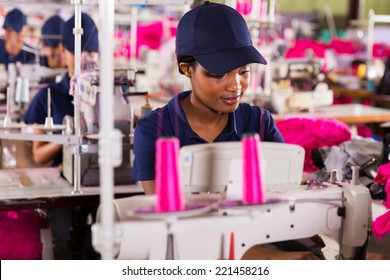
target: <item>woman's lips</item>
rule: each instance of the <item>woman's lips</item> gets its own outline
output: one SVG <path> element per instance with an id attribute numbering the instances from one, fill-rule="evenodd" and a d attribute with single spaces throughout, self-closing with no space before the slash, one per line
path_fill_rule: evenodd
<path id="1" fill-rule="evenodd" d="M 231 105 L 237 104 L 240 100 L 241 95 L 237 95 L 239 96 L 229 97 L 221 97 L 222 102 L 226 104 Z"/>

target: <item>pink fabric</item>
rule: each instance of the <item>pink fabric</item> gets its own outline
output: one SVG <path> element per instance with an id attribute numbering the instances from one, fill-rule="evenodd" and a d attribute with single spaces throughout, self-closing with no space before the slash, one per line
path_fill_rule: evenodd
<path id="1" fill-rule="evenodd" d="M 247 15 L 251 12 L 252 8 L 252 1 L 250 0 L 237 0 L 236 3 L 236 10 L 243 15 Z"/>
<path id="2" fill-rule="evenodd" d="M 298 40 L 297 40 L 294 46 L 288 50 L 286 54 L 286 58 L 305 58 L 306 56 L 306 50 L 311 49 L 318 58 L 324 58 L 325 56 L 325 51 L 327 47 L 323 44 L 311 39 L 300 39 Z"/>
<path id="3" fill-rule="evenodd" d="M 386 163 L 388 164 L 383 164 L 378 167 L 378 172 L 375 178 L 374 177 L 374 181 L 378 183 L 379 184 L 387 184 L 387 183 L 390 178 L 390 163 Z"/>
<path id="4" fill-rule="evenodd" d="M 341 54 L 354 54 L 358 52 L 358 49 L 356 45 L 357 44 L 350 40 L 342 40 L 337 38 L 330 40 L 328 47 L 334 50 L 335 50 L 336 53 Z"/>
<path id="5" fill-rule="evenodd" d="M 373 45 L 373 57 L 376 58 L 386 58 L 390 56 L 390 47 L 385 44 L 377 43 Z"/>
<path id="6" fill-rule="evenodd" d="M 382 204 L 388 209 L 390 209 L 390 162 L 379 166 L 377 175 L 373 180 L 379 184 L 385 184 L 386 199 Z M 372 229 L 373 233 L 378 240 L 382 239 L 386 234 L 390 232 L 390 210 L 389 210 L 383 214 L 375 219 L 372 223 Z"/>
<path id="7" fill-rule="evenodd" d="M 352 135 L 352 131 L 348 125 L 336 119 L 324 119 L 302 118 L 290 118 L 278 122 L 277 125 L 286 143 L 301 145 L 305 150 L 304 172 L 312 172 L 317 170 L 311 158 L 311 154 L 313 150 L 326 146 L 332 146 L 341 144 L 342 142 L 349 141 Z"/>
<path id="8" fill-rule="evenodd" d="M 31 210 L 20 210 L 18 211 L 0 211 L 0 259 L 5 260 L 26 260 L 41 259 L 42 253 L 42 244 L 40 238 L 40 229 L 48 224 L 43 224 L 41 219 Z"/>
<path id="9" fill-rule="evenodd" d="M 156 50 L 160 48 L 163 38 L 164 20 L 159 20 L 151 23 L 145 24 L 139 24 L 137 27 L 137 35 L 136 54 L 136 58 L 139 58 L 141 45 L 150 49 Z M 115 49 L 114 54 L 115 57 L 121 57 L 130 58 L 130 44 L 128 43 L 130 39 L 129 33 L 118 31 L 117 30 L 114 34 L 115 41 L 119 41 L 120 48 Z M 177 27 L 169 27 L 169 32 L 168 36 L 173 37 L 176 35 Z M 164 21 L 168 22 L 172 20 L 168 18 Z"/>
<path id="10" fill-rule="evenodd" d="M 390 211 L 387 211 L 387 212 L 376 218 L 376 219 L 372 224 L 372 231 L 375 237 L 379 240 L 383 238 L 389 231 L 390 233 Z"/>

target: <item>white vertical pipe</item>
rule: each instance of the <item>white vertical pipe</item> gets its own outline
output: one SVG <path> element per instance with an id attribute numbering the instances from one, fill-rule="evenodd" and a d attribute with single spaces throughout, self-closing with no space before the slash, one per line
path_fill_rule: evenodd
<path id="1" fill-rule="evenodd" d="M 75 37 L 74 44 L 74 75 L 77 79 L 80 75 L 81 71 L 81 36 L 83 33 L 81 26 L 81 2 L 84 0 L 72 0 L 72 2 L 75 6 L 74 11 L 74 26 L 73 33 Z M 73 118 L 74 122 L 75 134 L 76 136 L 81 137 L 80 128 L 80 106 L 79 108 L 80 100 L 80 83 L 75 83 L 73 98 L 74 100 L 74 114 Z M 73 193 L 81 193 L 80 170 L 81 166 L 80 161 L 80 156 L 78 146 L 73 156 Z"/>
<path id="2" fill-rule="evenodd" d="M 80 1 L 74 0 L 75 4 L 75 27 L 73 31 L 75 36 L 74 60 L 74 72 L 75 78 L 79 76 L 81 72 L 81 37 L 82 33 L 81 16 L 81 12 Z M 80 92 L 80 83 L 76 83 L 75 92 L 74 96 L 76 100 L 74 108 L 74 117 L 75 133 L 78 137 L 80 134 L 80 111 L 79 104 L 78 100 Z"/>
<path id="3" fill-rule="evenodd" d="M 113 135 L 113 86 L 114 82 L 113 51 L 113 46 L 112 41 L 114 37 L 114 10 L 115 2 L 111 0 L 99 0 L 100 27 L 101 34 L 100 55 L 100 102 L 100 124 L 99 147 L 100 183 L 101 194 L 100 201 L 102 209 L 101 230 L 99 230 L 101 241 L 101 253 L 102 259 L 113 259 L 114 255 L 114 237 L 113 206 L 112 202 L 113 196 L 113 184 L 114 180 L 113 169 L 113 162 L 111 150 L 111 140 L 110 136 Z"/>
<path id="4" fill-rule="evenodd" d="M 337 36 L 337 31 L 335 23 L 333 16 L 333 14 L 329 4 L 325 3 L 327 4 L 323 4 L 323 7 L 325 15 L 329 29 L 331 37 L 331 39 L 336 38 Z"/>
<path id="5" fill-rule="evenodd" d="M 138 7 L 134 6 L 131 9 L 131 20 L 130 39 L 130 67 L 131 67 L 135 68 L 136 64 L 136 60 L 137 36 L 138 14 Z"/>
<path id="6" fill-rule="evenodd" d="M 260 14 L 261 5 L 263 5 L 263 0 L 256 0 L 252 0 L 252 3 L 250 17 L 251 20 L 259 20 Z M 261 3 L 259 2 L 261 1 Z"/>
<path id="7" fill-rule="evenodd" d="M 375 14 L 373 9 L 370 9 L 369 12 L 368 22 L 367 41 L 367 65 L 370 65 L 373 59 L 373 53 L 374 35 L 374 26 L 375 22 L 374 18 Z"/>
<path id="8" fill-rule="evenodd" d="M 51 91 L 49 87 L 47 90 L 47 112 L 48 110 L 47 117 L 50 118 L 51 118 Z"/>
<path id="9" fill-rule="evenodd" d="M 275 16 L 276 4 L 276 0 L 270 0 L 269 10 L 269 14 L 268 18 L 269 22 L 273 23 L 274 21 L 275 23 Z"/>
<path id="10" fill-rule="evenodd" d="M 358 18 L 359 20 L 364 19 L 365 8 L 366 6 L 366 1 L 364 0 L 359 0 L 358 7 Z"/>
<path id="11" fill-rule="evenodd" d="M 239 0 L 225 0 L 225 5 L 227 5 L 234 9 L 236 9 L 237 5 L 237 1 Z"/>
<path id="12" fill-rule="evenodd" d="M 74 60 L 74 76 L 79 77 L 81 70 L 81 38 L 82 34 L 81 17 L 81 2 L 84 0 L 72 0 L 72 2 L 75 6 L 75 21 L 74 28 L 73 32 L 75 37 Z M 74 121 L 75 135 L 81 138 L 80 125 L 80 110 L 79 105 L 80 87 L 80 83 L 75 83 L 74 91 Z M 81 193 L 80 163 L 80 156 L 78 146 L 76 152 L 74 153 L 73 166 L 73 193 Z"/>

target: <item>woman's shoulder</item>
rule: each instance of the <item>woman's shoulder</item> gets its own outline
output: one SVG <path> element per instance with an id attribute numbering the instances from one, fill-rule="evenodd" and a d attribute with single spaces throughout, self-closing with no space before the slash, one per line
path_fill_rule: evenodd
<path id="1" fill-rule="evenodd" d="M 46 87 L 41 89 L 34 95 L 33 100 L 47 99 L 47 92 L 49 87 Z"/>
<path id="2" fill-rule="evenodd" d="M 257 115 L 257 116 L 264 113 L 267 113 L 268 111 L 256 105 L 252 105 L 247 103 L 240 103 L 239 107 L 237 108 L 237 112 L 240 112 L 241 114 L 250 116 Z"/>

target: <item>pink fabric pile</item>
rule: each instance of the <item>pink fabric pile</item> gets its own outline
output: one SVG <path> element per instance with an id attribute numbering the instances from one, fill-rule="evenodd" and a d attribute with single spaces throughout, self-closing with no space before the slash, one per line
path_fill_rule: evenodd
<path id="1" fill-rule="evenodd" d="M 388 209 L 390 209 L 390 162 L 379 166 L 377 176 L 373 180 L 379 184 L 385 184 L 386 200 L 382 204 Z M 390 232 L 390 210 L 389 210 L 383 214 L 375 219 L 372 224 L 372 229 L 373 233 L 378 240 L 382 239 L 386 234 Z"/>
<path id="2" fill-rule="evenodd" d="M 302 118 L 290 118 L 278 122 L 277 125 L 286 143 L 301 145 L 305 150 L 304 172 L 313 172 L 318 169 L 314 164 L 311 158 L 313 149 L 315 150 L 325 146 L 332 146 L 341 144 L 343 142 L 351 140 L 352 132 L 348 125 L 336 119 L 324 119 Z"/>
<path id="3" fill-rule="evenodd" d="M 43 220 L 39 217 L 36 214 L 33 210 L 21 210 L 15 211 L 12 210 L 8 211 L 0 211 L 0 260 L 33 260 L 42 258 L 42 245 L 40 237 L 40 229 L 48 226 L 47 220 Z"/>

